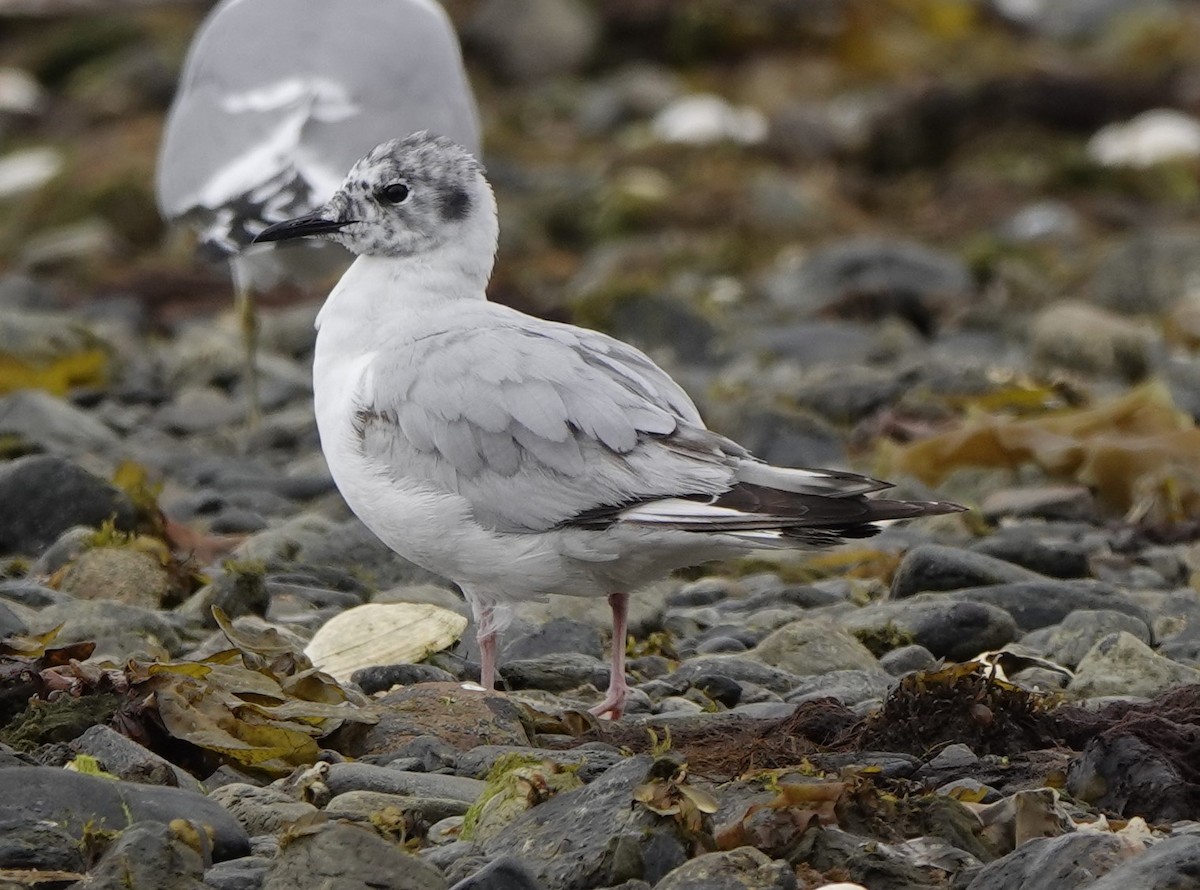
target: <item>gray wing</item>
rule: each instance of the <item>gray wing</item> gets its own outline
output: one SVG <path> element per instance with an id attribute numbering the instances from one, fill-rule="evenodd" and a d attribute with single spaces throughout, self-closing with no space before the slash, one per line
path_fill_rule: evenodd
<path id="1" fill-rule="evenodd" d="M 740 447 L 706 430 L 691 400 L 665 373 L 634 348 L 595 332 L 543 322 L 535 326 L 511 324 L 449 331 L 422 338 L 411 349 L 379 358 L 370 369 L 357 402 L 364 454 L 398 476 L 420 478 L 460 494 L 470 502 L 477 521 L 503 531 L 546 530 L 607 508 L 663 497 L 717 494 L 729 488 Z"/>
<path id="2" fill-rule="evenodd" d="M 431 0 L 223 0 L 207 18 L 190 49 L 181 83 L 167 121 L 159 158 L 156 193 L 164 217 L 198 216 L 203 223 L 205 211 L 236 202 L 275 181 L 296 188 L 293 171 L 311 193 L 297 199 L 311 206 L 288 209 L 302 213 L 327 201 L 353 163 L 377 144 L 424 128 L 448 136 L 476 153 L 479 146 L 478 116 L 453 29 L 443 9 Z"/>

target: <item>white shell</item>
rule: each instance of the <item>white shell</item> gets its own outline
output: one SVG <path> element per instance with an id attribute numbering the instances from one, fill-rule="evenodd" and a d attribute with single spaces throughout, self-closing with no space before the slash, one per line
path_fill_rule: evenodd
<path id="1" fill-rule="evenodd" d="M 468 623 L 466 618 L 454 612 L 431 604 L 417 603 L 380 603 L 357 606 L 333 617 L 318 630 L 305 649 L 305 653 L 315 666 L 341 681 L 348 680 L 354 671 L 369 666 L 418 662 L 430 655 L 453 644 L 461 635 Z"/>

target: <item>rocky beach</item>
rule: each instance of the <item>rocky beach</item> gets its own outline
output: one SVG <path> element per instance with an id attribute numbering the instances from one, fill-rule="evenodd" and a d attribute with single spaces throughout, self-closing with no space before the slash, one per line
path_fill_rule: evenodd
<path id="1" fill-rule="evenodd" d="M 323 295 L 286 286 L 264 296 L 260 335 L 261 426 L 247 429 L 240 333 L 224 269 L 196 260 L 188 234 L 166 229 L 153 206 L 154 153 L 186 48 L 208 2 L 121 3 L 119 9 L 29 1 L 0 6 L 0 788 L 0 889 L 271 890 L 908 890 L 1183 890 L 1200 887 L 1200 46 L 1200 6 L 1188 0 L 905 0 L 694 0 L 449 0 L 483 118 L 485 161 L 500 204 L 500 251 L 490 297 L 536 315 L 599 328 L 642 348 L 688 389 L 710 425 L 775 464 L 843 468 L 894 481 L 899 497 L 958 501 L 970 511 L 903 524 L 829 551 L 771 553 L 687 571 L 633 595 L 626 646 L 632 697 L 619 722 L 589 716 L 608 682 L 608 605 L 567 595 L 519 606 L 500 646 L 501 692 L 482 692 L 473 624 L 458 589 L 389 552 L 345 507 L 322 456 L 312 409 L 313 323 Z"/>

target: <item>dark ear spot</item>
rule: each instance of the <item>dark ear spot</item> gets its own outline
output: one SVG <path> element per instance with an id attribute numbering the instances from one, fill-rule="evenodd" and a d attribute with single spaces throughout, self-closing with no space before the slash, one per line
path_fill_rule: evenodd
<path id="1" fill-rule="evenodd" d="M 448 190 L 443 194 L 441 204 L 441 212 L 445 221 L 458 221 L 463 219 L 471 209 L 471 199 L 466 190 L 459 188 L 453 188 Z"/>

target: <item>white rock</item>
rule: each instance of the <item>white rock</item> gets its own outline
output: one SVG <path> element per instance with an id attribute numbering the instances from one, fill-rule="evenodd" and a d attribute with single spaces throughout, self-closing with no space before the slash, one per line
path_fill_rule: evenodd
<path id="1" fill-rule="evenodd" d="M 674 101 L 655 116 L 651 124 L 652 131 L 657 138 L 665 142 L 701 145 L 727 140 L 743 144 L 761 143 L 767 135 L 768 124 L 765 115 L 759 110 L 743 106 L 733 106 L 721 97 L 711 94 L 694 94 Z"/>
<path id="2" fill-rule="evenodd" d="M 466 618 L 452 611 L 427 603 L 372 603 L 353 608 L 333 617 L 318 630 L 304 651 L 314 665 L 340 681 L 348 680 L 355 670 L 376 665 L 415 663 L 452 644 L 460 637 L 468 622 Z"/>
<path id="3" fill-rule="evenodd" d="M 0 67 L 0 112 L 23 114 L 33 114 L 39 110 L 44 100 L 44 92 L 34 77 L 27 72 L 20 69 L 8 67 Z"/>
<path id="4" fill-rule="evenodd" d="M 1109 124 L 1093 135 L 1087 146 L 1088 155 L 1099 164 L 1111 167 L 1147 167 L 1167 160 L 1200 157 L 1200 121 L 1189 115 L 1170 109 L 1155 109 L 1145 112 L 1126 122 Z"/>
<path id="5" fill-rule="evenodd" d="M 38 189 L 56 176 L 62 168 L 63 160 L 60 152 L 50 147 L 37 147 L 12 152 L 0 158 L 0 200 L 8 199 Z"/>

